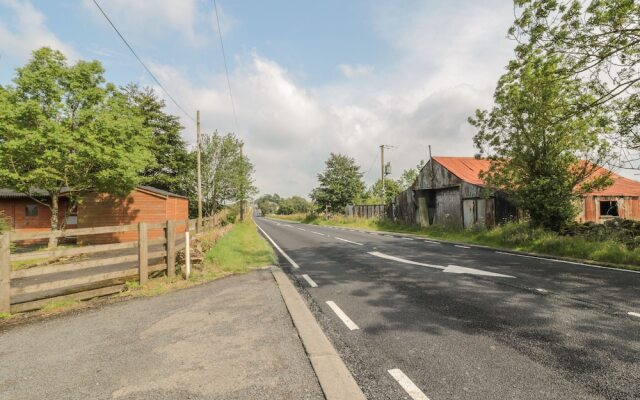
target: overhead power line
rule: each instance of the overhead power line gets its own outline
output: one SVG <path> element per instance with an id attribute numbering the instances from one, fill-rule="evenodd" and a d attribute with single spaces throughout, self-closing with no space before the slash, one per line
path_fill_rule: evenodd
<path id="1" fill-rule="evenodd" d="M 239 130 L 237 116 L 233 97 L 231 87 L 228 68 L 224 46 L 223 41 L 221 28 L 218 11 L 216 0 L 213 0 L 214 10 L 215 10 L 217 26 L 218 30 L 221 49 L 225 70 L 229 93 L 234 119 L 236 129 L 236 133 L 239 134 Z"/>
<path id="2" fill-rule="evenodd" d="M 97 0 L 93 0 L 93 2 L 105 18 L 121 39 L 134 56 L 156 83 L 164 92 L 169 98 L 188 118 L 194 122 L 197 121 L 188 113 L 185 110 L 174 98 L 146 65 L 127 41 L 105 12 L 98 3 Z"/>

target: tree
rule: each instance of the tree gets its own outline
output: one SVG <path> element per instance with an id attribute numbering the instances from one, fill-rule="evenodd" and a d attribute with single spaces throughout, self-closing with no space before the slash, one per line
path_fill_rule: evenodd
<path id="1" fill-rule="evenodd" d="M 610 122 L 601 108 L 593 108 L 587 112 L 569 116 L 576 98 L 585 103 L 595 98 L 597 94 L 586 92 L 581 82 L 564 74 L 562 56 L 547 56 L 536 50 L 510 62 L 507 73 L 500 78 L 494 96 L 495 106 L 490 112 L 478 110 L 470 123 L 479 129 L 473 140 L 481 153 L 489 155 L 493 161 L 483 177 L 488 187 L 505 192 L 515 205 L 527 211 L 533 224 L 556 230 L 575 216 L 574 200 L 587 191 L 603 187 L 610 183 L 608 174 L 598 174 L 598 164 L 605 160 L 609 151 L 608 143 L 601 137 L 610 130 Z"/>
<path id="2" fill-rule="evenodd" d="M 640 63 L 640 3 L 633 0 L 594 0 L 585 2 L 576 0 L 555 1 L 539 0 L 514 0 L 519 12 L 509 34 L 518 41 L 517 54 L 522 56 L 536 49 L 547 55 L 560 55 L 566 60 L 562 74 L 567 78 L 571 77 L 582 82 L 585 89 L 593 93 L 592 97 L 586 98 L 579 96 L 573 99 L 574 105 L 567 111 L 567 115 L 589 113 L 590 109 L 609 104 L 613 105 L 610 109 L 617 125 L 616 134 L 612 139 L 636 149 L 640 148 Z"/>
<path id="3" fill-rule="evenodd" d="M 402 188 L 401 184 L 397 181 L 389 178 L 385 178 L 385 186 L 384 197 L 383 199 L 382 186 L 382 179 L 378 179 L 369 189 L 368 194 L 368 198 L 366 202 L 369 204 L 389 204 L 394 200 L 396 196 L 402 192 Z"/>
<path id="4" fill-rule="evenodd" d="M 320 185 L 311 192 L 310 196 L 314 201 L 319 211 L 343 212 L 346 205 L 353 202 L 357 198 L 362 196 L 365 186 L 362 180 L 363 175 L 360 171 L 360 167 L 356 165 L 354 159 L 344 155 L 331 153 L 330 157 L 325 163 L 325 169 L 323 173 L 317 175 Z"/>
<path id="5" fill-rule="evenodd" d="M 274 193 L 275 194 L 267 194 L 260 197 L 256 200 L 256 204 L 259 209 L 263 215 L 275 214 L 278 209 L 280 204 L 283 200 L 279 195 Z"/>
<path id="6" fill-rule="evenodd" d="M 299 196 L 292 196 L 292 197 L 282 200 L 277 210 L 277 214 L 282 215 L 287 215 L 305 213 L 312 211 L 312 204 L 305 199 Z"/>
<path id="7" fill-rule="evenodd" d="M 256 192 L 252 176 L 254 170 L 253 166 L 246 156 L 241 157 L 242 142 L 232 133 L 222 136 L 217 133 L 202 135 L 201 153 L 202 161 L 202 184 L 203 212 L 207 215 L 212 215 L 228 203 L 247 199 Z"/>
<path id="8" fill-rule="evenodd" d="M 420 160 L 415 169 L 404 170 L 399 181 L 398 181 L 402 189 L 406 189 L 412 186 L 425 164 L 424 160 Z"/>
<path id="9" fill-rule="evenodd" d="M 94 190 L 125 196 L 140 182 L 140 173 L 154 161 L 150 148 L 150 134 L 138 112 L 129 105 L 126 98 L 111 84 L 105 84 L 104 69 L 98 61 L 79 61 L 73 65 L 68 65 L 65 56 L 60 52 L 45 47 L 33 52 L 32 57 L 24 67 L 18 68 L 13 84 L 0 89 L 0 185 L 12 188 L 30 196 L 35 188 L 46 190 L 50 196 L 50 202 L 34 196 L 33 200 L 51 208 L 51 230 L 60 228 L 58 217 L 59 199 L 63 194 L 74 199 L 86 192 Z M 57 246 L 57 239 L 50 239 L 49 247 Z"/>
<path id="10" fill-rule="evenodd" d="M 154 156 L 156 163 L 148 165 L 143 172 L 145 184 L 191 198 L 195 196 L 194 184 L 195 178 L 195 160 L 192 154 L 188 151 L 186 143 L 182 138 L 181 133 L 183 127 L 176 116 L 164 112 L 165 104 L 164 100 L 158 98 L 153 89 L 148 87 L 142 88 L 134 84 L 129 84 L 120 90 L 127 96 L 129 102 L 142 119 L 143 125 L 151 130 L 152 144 L 150 149 Z"/>

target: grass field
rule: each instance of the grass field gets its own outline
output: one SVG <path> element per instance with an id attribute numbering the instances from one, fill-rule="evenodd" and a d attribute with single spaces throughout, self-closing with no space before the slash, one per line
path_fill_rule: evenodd
<path id="1" fill-rule="evenodd" d="M 559 256 L 574 260 L 598 262 L 625 269 L 640 270 L 640 249 L 629 250 L 622 244 L 612 241 L 594 241 L 578 236 L 562 236 L 557 233 L 533 228 L 525 223 L 511 223 L 488 230 L 456 230 L 446 229 L 440 226 L 421 227 L 416 225 L 406 225 L 386 220 L 355 218 L 349 218 L 342 216 L 335 216 L 328 218 L 299 214 L 284 216 L 277 215 L 271 217 L 291 221 L 303 222 L 316 225 L 341 226 L 379 231 L 416 234 L 431 238 L 482 245 L 498 248 L 522 251 L 544 255 Z"/>

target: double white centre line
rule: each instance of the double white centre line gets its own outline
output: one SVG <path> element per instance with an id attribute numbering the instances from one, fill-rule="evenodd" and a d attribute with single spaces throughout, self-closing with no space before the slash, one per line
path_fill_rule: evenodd
<path id="1" fill-rule="evenodd" d="M 350 330 L 358 330 L 359 328 L 337 305 L 332 301 L 326 301 L 326 303 L 342 321 Z"/>

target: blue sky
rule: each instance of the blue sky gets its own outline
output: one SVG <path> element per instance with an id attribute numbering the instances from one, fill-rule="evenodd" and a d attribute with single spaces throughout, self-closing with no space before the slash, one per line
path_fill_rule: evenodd
<path id="1" fill-rule="evenodd" d="M 218 0 L 239 124 L 238 134 L 245 140 L 247 152 L 256 166 L 256 183 L 262 193 L 272 192 L 307 195 L 316 183 L 316 176 L 331 151 L 352 155 L 366 173 L 367 184 L 376 179 L 378 146 L 383 143 L 397 146 L 386 158 L 393 163 L 394 175 L 426 158 L 428 144 L 440 155 L 473 155 L 472 130 L 465 120 L 476 108 L 490 106 L 494 85 L 512 54 L 513 43 L 505 37 L 514 15 L 511 2 L 503 0 L 473 1 L 280 1 Z M 103 0 L 99 2 L 139 54 L 183 107 L 194 114 L 197 108 L 202 111 L 204 131 L 235 131 L 211 0 Z M 0 85 L 10 82 L 15 68 L 27 62 L 30 50 L 46 45 L 63 50 L 71 59 L 98 59 L 105 65 L 107 80 L 120 84 L 131 82 L 155 86 L 90 0 L 25 1 L 0 0 Z M 193 122 L 183 117 L 185 139 L 192 143 L 195 133 Z M 168 111 L 181 116 L 175 106 L 168 104 Z"/>

